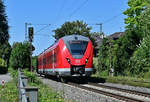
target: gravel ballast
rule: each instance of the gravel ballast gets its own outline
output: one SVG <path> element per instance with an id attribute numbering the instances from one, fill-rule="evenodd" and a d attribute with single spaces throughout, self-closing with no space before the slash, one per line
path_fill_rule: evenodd
<path id="1" fill-rule="evenodd" d="M 129 98 L 136 99 L 146 102 L 150 102 L 150 98 L 142 96 L 137 95 L 124 92 L 116 90 L 104 88 L 90 85 L 86 84 L 82 86 L 88 87 L 99 90 L 106 92 L 107 92 L 119 95 L 124 96 Z"/>
<path id="2" fill-rule="evenodd" d="M 69 101 L 82 102 L 123 102 L 123 101 L 107 96 L 100 94 L 89 91 L 76 87 L 66 84 L 54 81 L 49 79 L 41 78 L 40 78 L 44 84 L 46 84 L 55 90 L 61 93 L 62 93 L 63 97 L 64 95 L 65 101 Z"/>
<path id="3" fill-rule="evenodd" d="M 138 87 L 126 85 L 119 84 L 109 83 L 98 83 L 103 85 L 110 86 L 120 88 L 125 89 L 137 91 L 141 92 L 148 93 L 150 94 L 150 88 Z M 142 84 L 142 83 L 141 82 L 141 84 Z"/>

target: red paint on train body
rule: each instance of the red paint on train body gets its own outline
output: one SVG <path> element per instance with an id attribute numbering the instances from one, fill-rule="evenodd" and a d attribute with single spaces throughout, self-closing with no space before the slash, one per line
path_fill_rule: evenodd
<path id="1" fill-rule="evenodd" d="M 90 76 L 92 72 L 93 54 L 93 49 L 91 41 L 90 42 L 89 38 L 79 35 L 69 35 L 71 36 L 66 36 L 62 38 L 61 38 L 54 44 L 50 47 L 48 48 L 38 56 L 38 73 L 43 74 L 51 75 L 68 76 Z"/>

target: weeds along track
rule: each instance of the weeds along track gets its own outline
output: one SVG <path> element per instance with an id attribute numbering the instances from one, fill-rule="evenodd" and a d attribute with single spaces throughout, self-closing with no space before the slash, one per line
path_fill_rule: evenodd
<path id="1" fill-rule="evenodd" d="M 112 97 L 125 102 L 150 102 L 150 100 L 148 99 L 144 99 L 139 97 L 138 99 L 137 96 L 133 97 L 129 95 L 124 95 L 117 92 L 115 94 L 116 89 L 118 90 L 116 91 L 120 90 L 118 91 L 122 92 L 121 90 L 123 89 L 116 88 L 113 88 L 115 89 L 102 85 L 101 87 L 99 84 L 91 83 L 86 84 L 82 85 L 82 84 L 73 83 L 69 82 L 68 84 L 76 87 L 90 91 L 101 94 L 111 97 Z M 140 93 L 136 92 L 136 96 L 137 94 L 143 97 L 144 95 L 147 96 L 146 94 L 143 95 L 142 93 L 138 94 Z M 114 92 L 108 91 L 110 90 L 114 89 L 113 90 L 114 90 Z M 130 91 L 130 95 L 132 93 L 133 95 L 133 92 Z M 129 91 L 125 92 L 127 91 L 122 91 L 126 93 Z M 102 90 L 98 88 L 100 88 L 104 89 Z M 109 90 L 104 90 L 107 89 Z M 147 98 L 146 96 L 145 98 Z"/>

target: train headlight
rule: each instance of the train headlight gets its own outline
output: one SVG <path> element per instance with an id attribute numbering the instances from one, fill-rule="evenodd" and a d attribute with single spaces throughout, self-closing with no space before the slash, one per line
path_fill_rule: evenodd
<path id="1" fill-rule="evenodd" d="M 88 61 L 88 57 L 85 61 L 86 64 Z"/>
<path id="2" fill-rule="evenodd" d="M 69 64 L 71 63 L 69 58 L 66 58 Z"/>

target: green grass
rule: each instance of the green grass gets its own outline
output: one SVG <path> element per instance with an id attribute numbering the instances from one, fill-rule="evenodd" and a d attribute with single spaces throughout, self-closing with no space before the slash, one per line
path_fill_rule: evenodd
<path id="1" fill-rule="evenodd" d="M 139 78 L 129 77 L 117 76 L 113 77 L 107 76 L 101 76 L 93 75 L 92 77 L 102 78 L 106 81 L 104 82 L 113 83 L 114 83 L 126 85 L 136 86 L 150 88 L 150 80 L 148 79 Z"/>
<path id="2" fill-rule="evenodd" d="M 24 72 L 27 77 L 29 78 L 29 84 L 30 86 L 34 86 L 39 88 L 38 93 L 38 102 L 65 102 L 64 99 L 60 93 L 58 93 L 46 85 L 42 83 L 38 77 L 35 77 L 37 76 L 33 73 L 29 72 L 26 70 Z"/>
<path id="3" fill-rule="evenodd" d="M 28 81 L 28 85 L 30 86 L 34 86 L 39 88 L 38 93 L 38 102 L 65 102 L 64 99 L 60 93 L 58 93 L 46 85 L 45 85 L 40 81 L 41 80 L 37 78 L 35 74 L 27 71 L 25 71 L 25 73 L 29 79 Z M 18 75 L 17 70 L 9 69 L 9 71 L 11 75 L 13 78 L 13 80 L 9 81 L 11 82 L 6 83 L 4 87 L 0 85 L 0 102 L 18 102 L 18 96 L 17 81 L 17 77 Z"/>
<path id="4" fill-rule="evenodd" d="M 17 72 L 13 70 L 10 68 L 9 69 L 9 73 L 10 73 L 12 78 L 14 79 L 6 83 L 5 84 L 4 86 L 0 85 L 0 102 L 18 102 L 18 96 L 17 81 Z"/>
<path id="5" fill-rule="evenodd" d="M 39 89 L 38 94 L 39 98 L 39 102 L 64 102 L 64 100 L 62 96 L 50 88 L 46 85 L 41 85 L 43 84 L 39 85 L 38 84 Z"/>
<path id="6" fill-rule="evenodd" d="M 0 102 L 18 102 L 18 90 L 16 86 L 16 84 L 14 80 L 13 80 L 9 82 L 4 85 L 5 86 L 0 85 Z"/>

